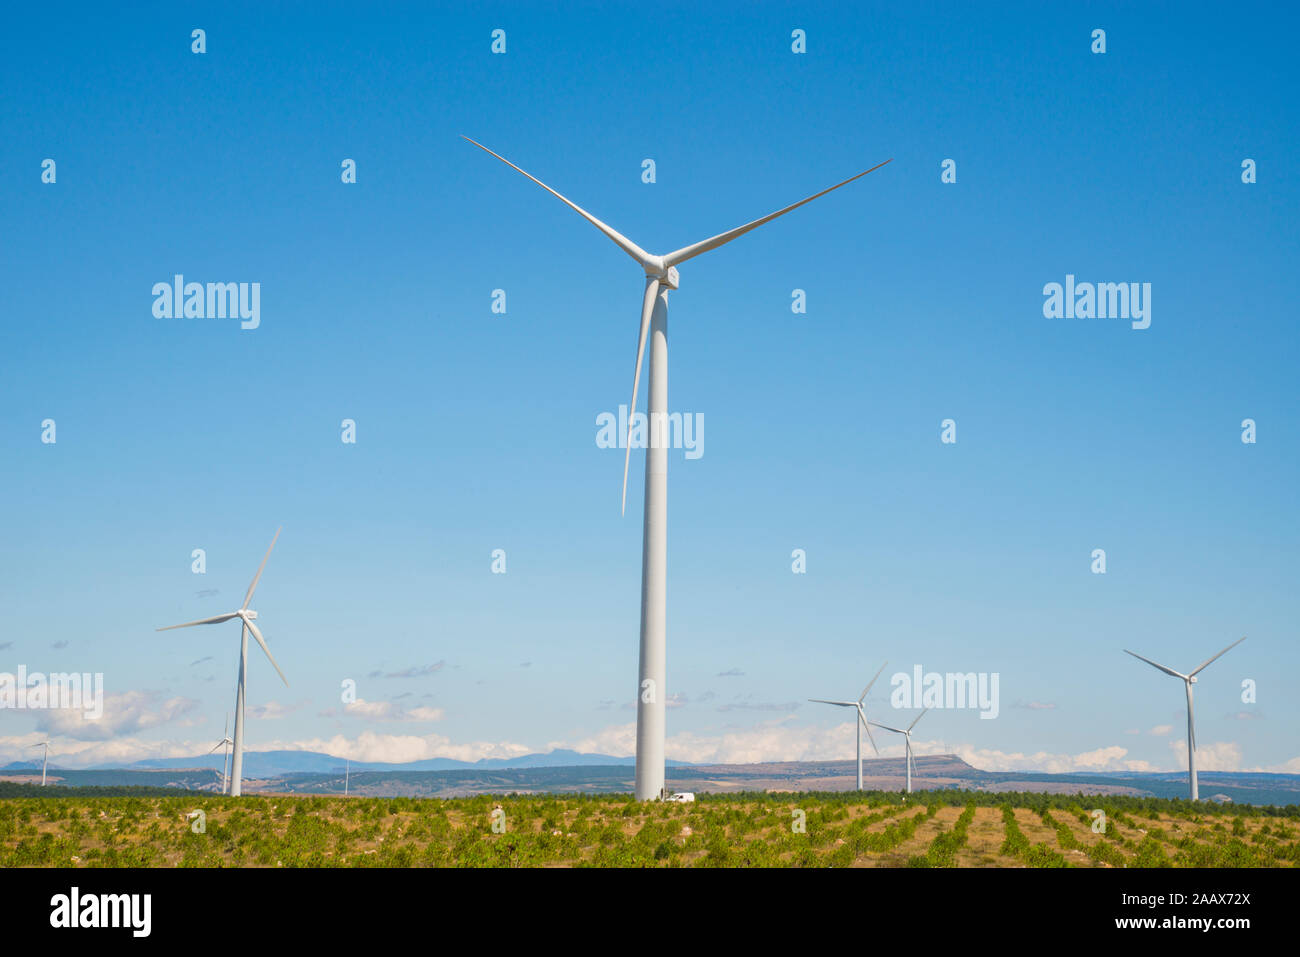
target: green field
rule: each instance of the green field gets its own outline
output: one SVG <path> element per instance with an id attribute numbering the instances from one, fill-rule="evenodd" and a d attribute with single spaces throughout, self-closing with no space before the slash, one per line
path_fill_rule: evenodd
<path id="1" fill-rule="evenodd" d="M 9 785 L 0 790 L 0 866 L 140 867 L 562 867 L 1290 867 L 1300 863 L 1300 807 L 1221 806 L 1180 800 L 949 791 L 918 793 L 905 803 L 897 792 L 699 795 L 696 804 L 638 804 L 628 796 L 511 796 L 440 799 L 271 796 L 228 798 L 201 793 L 108 793 Z M 1105 812 L 1105 829 L 1094 830 L 1096 809 Z"/>

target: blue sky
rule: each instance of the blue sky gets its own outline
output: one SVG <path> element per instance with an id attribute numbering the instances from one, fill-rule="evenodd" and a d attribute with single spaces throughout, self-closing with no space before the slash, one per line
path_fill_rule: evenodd
<path id="1" fill-rule="evenodd" d="M 48 732 L 66 765 L 187 753 L 217 738 L 234 698 L 237 627 L 156 633 L 153 628 L 236 608 L 276 527 L 285 527 L 254 602 L 291 689 L 253 652 L 248 747 L 309 747 L 369 760 L 501 756 L 559 746 L 631 754 L 639 602 L 641 466 L 634 452 L 627 517 L 618 514 L 622 451 L 596 447 L 596 416 L 628 402 L 643 278 L 626 256 L 556 200 L 458 137 L 481 140 L 655 253 L 668 251 L 765 214 L 892 156 L 887 167 L 684 267 L 670 306 L 670 409 L 704 416 L 704 456 L 669 458 L 669 758 L 705 761 L 851 757 L 852 725 L 806 697 L 854 697 L 876 669 L 999 673 L 1001 714 L 936 710 L 917 731 L 918 751 L 956 751 L 983 768 L 1176 768 L 1183 701 L 1177 683 L 1121 653 L 1124 646 L 1184 670 L 1243 634 L 1250 639 L 1205 673 L 1196 693 L 1201 766 L 1300 770 L 1296 578 L 1300 571 L 1294 294 L 1297 240 L 1295 16 L 1268 6 L 1014 6 L 998 16 L 952 4 L 662 6 L 532 5 L 274 8 L 216 5 L 13 13 L 0 45 L 6 106 L 0 122 L 6 333 L 0 360 L 0 494 L 6 522 L 0 556 L 0 670 L 104 672 L 110 711 L 97 725 L 0 710 L 0 760 L 18 757 Z M 178 273 L 198 282 L 260 282 L 261 324 L 153 317 L 151 288 Z M 1070 274 L 1082 281 L 1152 283 L 1152 324 L 1043 317 L 1043 287 Z M 343 709 L 339 683 L 351 677 L 365 706 Z M 885 678 L 868 706 L 891 719 Z M 206 549 L 207 574 L 190 573 L 193 548 Z M 1107 574 L 1090 572 L 1092 549 L 1106 549 Z M 957 444 L 939 442 L 944 418 L 957 421 Z M 1257 161 L 1258 183 L 1241 183 L 1242 159 Z M 339 441 L 343 418 L 357 422 L 356 445 Z M 791 574 L 794 548 L 807 550 L 807 574 Z M 206 29 L 207 53 L 191 53 L 192 29 Z M 807 291 L 807 314 L 790 312 L 794 288 Z M 1242 419 L 1256 420 L 1258 442 L 1241 443 Z M 339 181 L 344 158 L 357 161 L 357 183 Z M 1093 29 L 1106 29 L 1107 53 L 1090 52 Z M 506 30 L 507 53 L 490 53 L 494 28 Z M 44 158 L 57 161 L 57 182 L 40 182 Z M 807 31 L 807 53 L 791 52 L 793 29 Z M 940 182 L 943 160 L 956 160 L 957 183 Z M 40 442 L 44 419 L 56 420 L 57 443 Z"/>

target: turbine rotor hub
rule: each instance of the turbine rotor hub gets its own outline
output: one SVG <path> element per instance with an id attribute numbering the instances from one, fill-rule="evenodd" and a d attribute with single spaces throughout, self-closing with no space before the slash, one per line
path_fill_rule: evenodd
<path id="1" fill-rule="evenodd" d="M 253 610 L 242 610 L 238 613 L 241 618 L 248 620 L 257 619 L 258 613 Z"/>

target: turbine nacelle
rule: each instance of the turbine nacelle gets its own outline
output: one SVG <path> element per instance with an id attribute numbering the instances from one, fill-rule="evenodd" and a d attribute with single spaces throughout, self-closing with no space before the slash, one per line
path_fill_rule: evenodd
<path id="1" fill-rule="evenodd" d="M 665 266 L 663 256 L 655 256 L 651 261 L 646 263 L 644 267 L 647 278 L 659 280 L 660 285 L 670 290 L 677 290 L 679 286 L 679 273 L 675 266 Z"/>
<path id="2" fill-rule="evenodd" d="M 258 618 L 258 614 L 255 610 L 245 609 L 235 613 L 240 617 L 246 620 L 254 620 Z"/>

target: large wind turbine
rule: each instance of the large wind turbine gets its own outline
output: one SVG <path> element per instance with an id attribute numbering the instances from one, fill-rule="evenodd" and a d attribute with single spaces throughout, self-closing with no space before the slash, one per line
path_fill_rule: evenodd
<path id="1" fill-rule="evenodd" d="M 248 638 L 250 631 L 287 687 L 287 679 L 276 662 L 255 622 L 257 612 L 247 608 L 280 532 L 278 528 L 270 546 L 247 592 L 243 603 L 237 611 L 177 625 L 156 629 L 160 631 L 192 626 L 221 623 L 237 618 L 241 620 L 241 644 L 234 732 L 230 795 L 239 797 L 242 792 L 242 774 L 243 736 Z"/>
<path id="2" fill-rule="evenodd" d="M 48 740 L 32 745 L 32 747 L 44 747 L 44 755 L 42 771 L 42 778 L 41 787 L 46 786 L 46 775 L 48 763 L 49 747 L 49 743 Z"/>
<path id="3" fill-rule="evenodd" d="M 906 794 L 912 794 L 912 778 L 913 752 L 910 737 L 912 730 L 929 709 L 927 708 L 921 712 L 905 730 L 888 726 L 875 722 L 869 722 L 881 729 L 905 735 L 906 777 Z"/>
<path id="4" fill-rule="evenodd" d="M 1196 675 L 1218 658 L 1246 639 L 1243 636 L 1201 664 L 1188 674 L 1183 674 L 1125 649 L 1126 653 L 1140 659 L 1165 673 L 1183 679 L 1185 686 L 1187 710 L 1188 756 L 1190 800 L 1198 801 L 1198 784 L 1195 757 L 1196 744 L 1194 726 L 1193 695 L 1193 686 L 1197 681 Z"/>
<path id="5" fill-rule="evenodd" d="M 870 732 L 869 723 L 866 718 L 863 703 L 870 689 L 888 664 L 885 662 L 868 684 L 857 701 L 842 701 L 822 699 L 807 699 L 814 702 L 854 708 L 859 719 L 856 725 L 857 790 L 861 791 L 863 787 L 863 777 L 861 745 L 861 732 L 865 728 L 873 748 L 878 755 L 878 749 Z"/>
<path id="6" fill-rule="evenodd" d="M 635 786 L 637 800 L 659 799 L 663 794 L 665 766 L 666 644 L 666 484 L 668 431 L 667 392 L 667 293 L 679 287 L 678 265 L 734 239 L 879 168 L 884 162 L 800 201 L 754 221 L 664 255 L 651 254 L 527 172 L 468 137 L 462 137 L 542 187 L 591 223 L 638 263 L 646 276 L 628 422 L 630 433 L 647 339 L 651 340 L 649 380 L 649 408 L 644 500 L 643 553 Z M 631 445 L 630 434 L 625 457 L 622 498 L 624 513 Z"/>
<path id="7" fill-rule="evenodd" d="M 227 713 L 226 720 L 226 724 L 223 730 L 223 738 L 210 750 L 209 755 L 219 748 L 225 747 L 225 754 L 223 762 L 223 773 L 222 794 L 225 795 L 229 784 L 229 746 L 234 743 L 228 734 L 229 726 L 229 714 Z"/>

